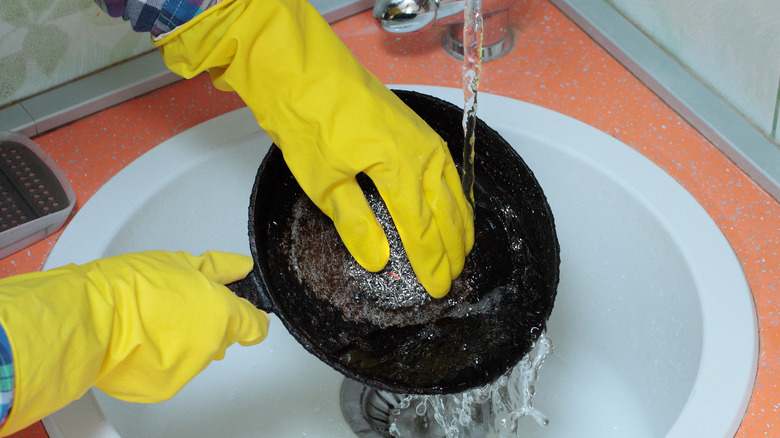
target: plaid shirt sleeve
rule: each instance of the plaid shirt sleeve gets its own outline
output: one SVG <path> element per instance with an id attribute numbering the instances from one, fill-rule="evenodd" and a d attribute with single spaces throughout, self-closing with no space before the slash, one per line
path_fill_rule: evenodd
<path id="1" fill-rule="evenodd" d="M 14 389 L 14 367 L 10 344 L 4 329 L 0 325 L 0 427 L 4 424 L 8 416 L 13 403 Z"/>
<path id="2" fill-rule="evenodd" d="M 221 0 L 94 0 L 99 7 L 113 17 L 121 17 L 130 22 L 133 29 L 138 32 L 150 32 L 154 38 L 172 31 L 177 27 L 187 22 L 211 6 L 217 3 Z"/>

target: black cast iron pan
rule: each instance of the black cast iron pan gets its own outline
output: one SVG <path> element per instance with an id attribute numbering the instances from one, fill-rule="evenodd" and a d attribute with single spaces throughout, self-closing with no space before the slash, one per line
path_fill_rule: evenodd
<path id="1" fill-rule="evenodd" d="M 454 281 L 450 293 L 442 300 L 431 299 L 415 281 L 410 283 L 397 263 L 374 275 L 359 269 L 339 238 L 331 221 L 307 198 L 291 174 L 279 149 L 273 146 L 259 168 L 249 207 L 249 241 L 255 267 L 251 274 L 232 288 L 264 311 L 275 313 L 295 338 L 311 353 L 348 377 L 380 389 L 403 394 L 455 393 L 490 383 L 512 368 L 530 349 L 551 315 L 559 277 L 559 248 L 551 210 L 534 175 L 511 146 L 479 119 L 476 127 L 475 244 L 460 277 Z M 396 91 L 397 95 L 447 141 L 457 165 L 462 159 L 462 109 L 436 98 L 413 92 Z M 369 199 L 379 199 L 368 178 L 359 177 Z"/>

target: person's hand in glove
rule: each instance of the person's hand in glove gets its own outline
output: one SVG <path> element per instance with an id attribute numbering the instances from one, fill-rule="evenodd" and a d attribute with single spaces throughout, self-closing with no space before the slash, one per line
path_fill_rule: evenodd
<path id="1" fill-rule="evenodd" d="M 267 334 L 268 316 L 247 301 L 238 297 L 224 285 L 245 277 L 254 264 L 251 258 L 232 253 L 209 252 L 197 257 L 181 252 L 146 252 L 112 257 L 81 265 L 71 265 L 46 271 L 21 275 L 0 280 L 0 321 L 11 343 L 15 374 L 14 404 L 0 435 L 5 435 L 21 429 L 79 398 L 93 385 L 118 399 L 135 402 L 155 402 L 169 399 L 213 360 L 223 359 L 227 347 L 235 343 L 250 345 L 261 342 Z"/>
<path id="2" fill-rule="evenodd" d="M 442 297 L 449 291 L 452 280 L 460 274 L 474 239 L 472 211 L 462 192 L 459 176 L 445 143 L 433 130 L 358 62 L 317 12 L 303 0 L 223 0 L 156 42 L 169 69 L 187 79 L 208 70 L 216 87 L 226 91 L 236 91 L 252 111 L 260 125 L 280 148 L 294 176 L 311 200 L 332 219 L 346 247 L 359 263 L 369 271 L 380 271 L 389 259 L 389 248 L 387 239 L 355 179 L 359 172 L 367 174 L 377 187 L 395 223 L 412 266 L 421 284 L 434 297 Z"/>

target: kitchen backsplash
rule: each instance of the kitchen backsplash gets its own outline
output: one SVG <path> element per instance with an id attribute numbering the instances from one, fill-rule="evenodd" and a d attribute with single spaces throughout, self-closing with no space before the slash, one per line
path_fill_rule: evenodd
<path id="1" fill-rule="evenodd" d="M 14 102 L 62 84 L 150 50 L 152 46 L 148 34 L 135 33 L 124 20 L 110 17 L 90 0 L 1 0 L 0 5 L 0 108 Z"/>
<path id="2" fill-rule="evenodd" d="M 726 102 L 738 111 L 750 122 L 776 141 L 780 140 L 778 117 L 780 102 L 780 0 L 607 0 L 619 11 L 714 90 Z"/>

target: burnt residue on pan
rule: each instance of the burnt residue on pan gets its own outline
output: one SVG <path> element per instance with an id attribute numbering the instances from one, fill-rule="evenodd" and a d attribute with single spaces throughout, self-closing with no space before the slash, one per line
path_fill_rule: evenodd
<path id="1" fill-rule="evenodd" d="M 439 300 L 430 298 L 416 281 L 379 196 L 368 178 L 361 176 L 360 181 L 391 242 L 391 263 L 380 273 L 367 273 L 358 267 L 342 243 L 331 221 L 306 197 L 290 173 L 279 150 L 274 147 L 264 161 L 258 174 L 250 210 L 250 245 L 257 264 L 256 269 L 268 297 L 265 301 L 293 334 L 311 353 L 348 376 L 371 386 L 400 393 L 453 393 L 489 383 L 515 365 L 530 349 L 551 315 L 559 277 L 559 249 L 551 210 L 536 179 L 517 153 L 495 132 L 480 120 L 477 124 L 475 243 L 460 277 L 453 282 L 450 294 Z M 419 93 L 398 92 L 399 96 L 448 142 L 454 159 L 459 164 L 463 132 L 461 122 L 462 110 L 451 104 Z"/>

